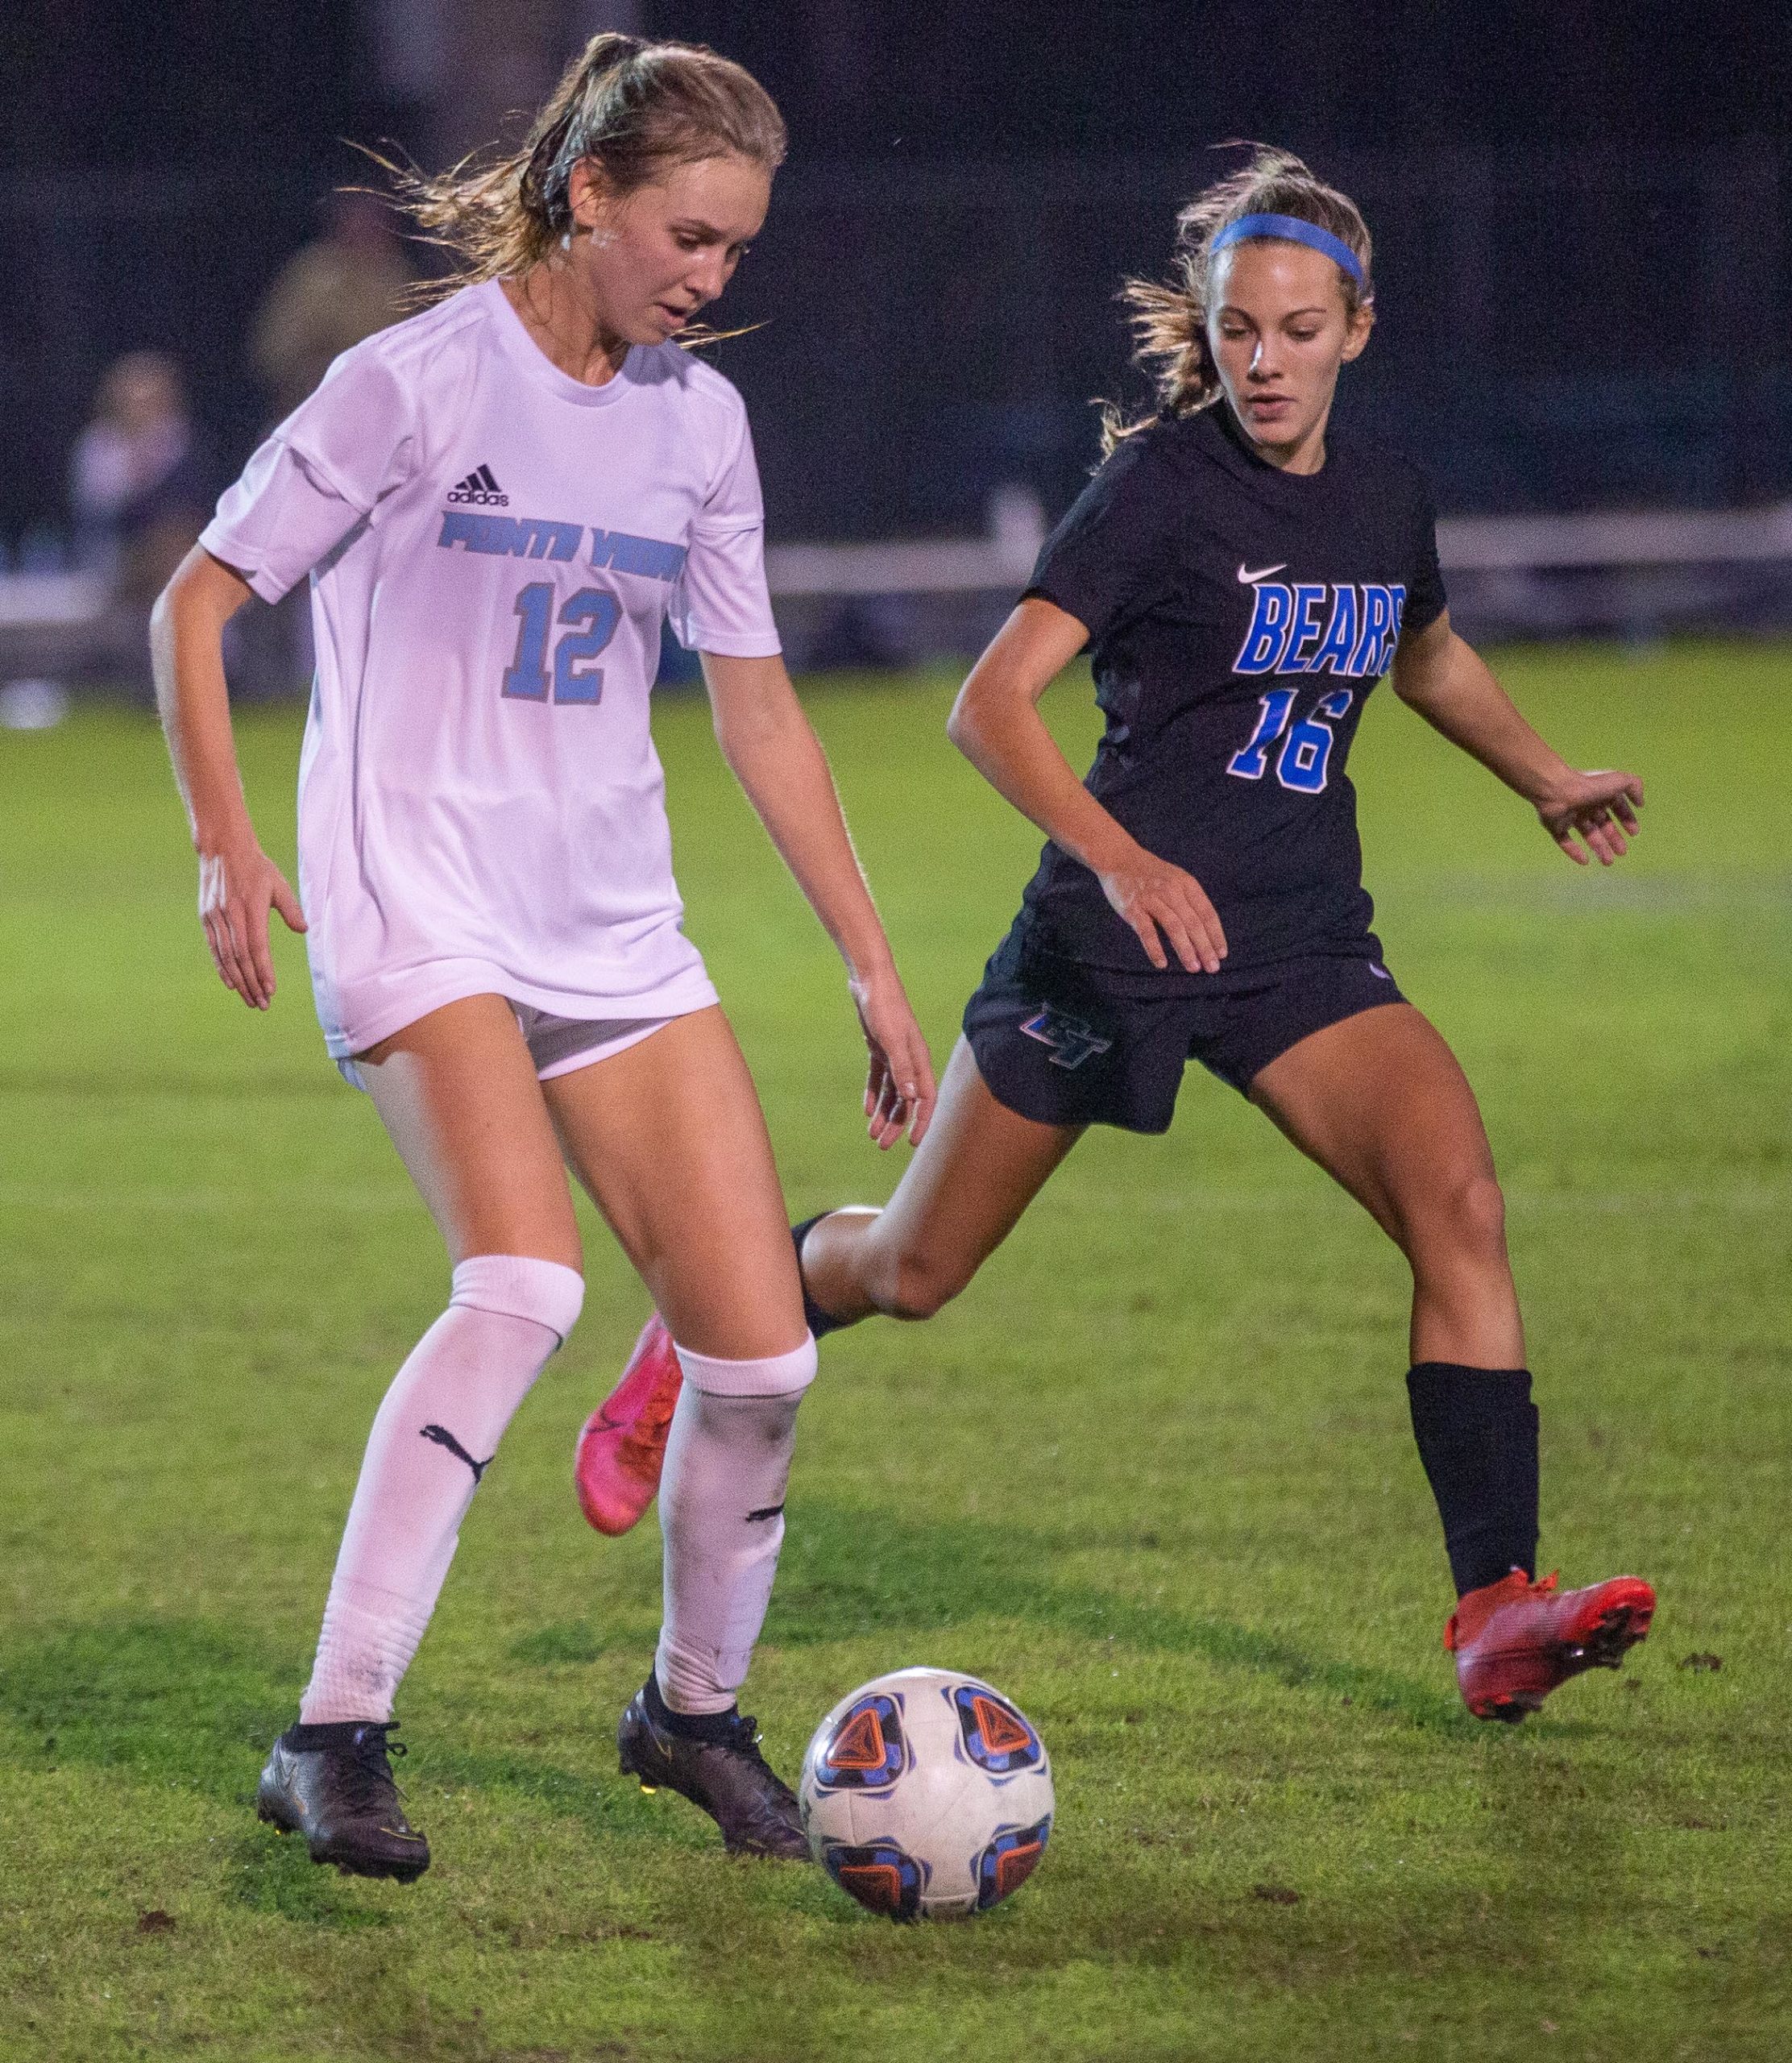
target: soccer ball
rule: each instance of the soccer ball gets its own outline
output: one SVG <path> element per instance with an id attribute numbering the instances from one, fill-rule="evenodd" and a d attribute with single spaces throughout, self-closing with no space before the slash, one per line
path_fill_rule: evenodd
<path id="1" fill-rule="evenodd" d="M 898 1920 L 963 1917 L 993 1907 L 1023 1882 L 1045 1851 L 1056 1807 L 1049 1758 L 1037 1732 L 1015 1706 L 985 1682 L 954 1672 L 919 1667 L 894 1671 L 862 1685 L 831 1711 L 815 1731 L 805 1756 L 799 1790 L 802 1815 L 815 1858 L 842 1888 L 869 1909 Z"/>

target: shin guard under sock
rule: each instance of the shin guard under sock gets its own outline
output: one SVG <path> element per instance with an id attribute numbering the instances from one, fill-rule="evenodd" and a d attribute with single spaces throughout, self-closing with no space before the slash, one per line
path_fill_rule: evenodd
<path id="1" fill-rule="evenodd" d="M 687 1715 L 726 1714 L 745 1677 L 769 1603 L 784 1530 L 783 1508 L 801 1395 L 814 1376 L 816 1358 L 812 1339 L 798 1349 L 757 1361 L 724 1360 L 678 1348 L 685 1378 L 669 1438 L 658 1502 L 664 1543 L 664 1621 L 655 1665 L 658 1687 L 669 1708 Z"/>
<path id="2" fill-rule="evenodd" d="M 1414 1434 L 1441 1517 L 1452 1572 L 1458 1596 L 1501 1579 L 1515 1567 L 1534 1575 L 1539 1509 L 1538 1414 L 1530 1397 L 1531 1376 L 1527 1370 L 1491 1370 L 1429 1361 L 1411 1368 L 1407 1378 Z"/>
<path id="3" fill-rule="evenodd" d="M 304 1723 L 388 1720 L 396 1687 L 421 1640 L 455 1550 L 460 1524 L 511 1416 L 579 1314 L 584 1285 L 576 1270 L 527 1256 L 480 1256 L 454 1268 L 451 1304 L 409 1356 L 388 1390 L 373 1423 L 330 1587 L 314 1669 L 300 1707 Z"/>

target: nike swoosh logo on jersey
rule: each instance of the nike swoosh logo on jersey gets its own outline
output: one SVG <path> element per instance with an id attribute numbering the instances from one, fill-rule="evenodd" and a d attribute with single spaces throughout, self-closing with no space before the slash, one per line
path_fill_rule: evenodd
<path id="1" fill-rule="evenodd" d="M 1248 570 L 1242 561 L 1237 570 L 1237 579 L 1240 583 L 1252 584 L 1284 569 L 1287 562 L 1283 561 L 1256 571 Z"/>

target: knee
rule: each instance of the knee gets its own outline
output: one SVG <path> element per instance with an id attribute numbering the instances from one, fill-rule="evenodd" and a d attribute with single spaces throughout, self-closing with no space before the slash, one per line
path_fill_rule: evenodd
<path id="1" fill-rule="evenodd" d="M 1455 1262 L 1504 1267 L 1506 1263 L 1505 1209 L 1501 1186 L 1492 1173 L 1478 1173 L 1452 1185 L 1427 1210 L 1417 1246 Z"/>
<path id="2" fill-rule="evenodd" d="M 451 1305 L 530 1321 L 554 1332 L 561 1342 L 570 1334 L 582 1310 L 585 1285 L 579 1271 L 553 1261 L 525 1256 L 489 1254 L 468 1257 L 453 1269 Z"/>
<path id="3" fill-rule="evenodd" d="M 932 1318 L 967 1286 L 972 1271 L 923 1250 L 898 1253 L 890 1265 L 883 1307 L 887 1314 L 902 1320 L 922 1321 Z"/>

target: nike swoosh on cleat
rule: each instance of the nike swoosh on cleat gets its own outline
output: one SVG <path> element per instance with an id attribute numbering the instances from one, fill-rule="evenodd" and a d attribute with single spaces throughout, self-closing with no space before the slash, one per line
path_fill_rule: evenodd
<path id="1" fill-rule="evenodd" d="M 1287 562 L 1282 562 L 1255 571 L 1250 570 L 1241 562 L 1237 570 L 1236 576 L 1238 582 L 1244 584 L 1252 584 L 1284 569 Z"/>

